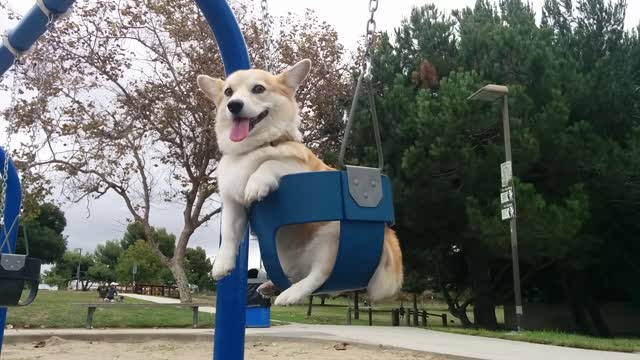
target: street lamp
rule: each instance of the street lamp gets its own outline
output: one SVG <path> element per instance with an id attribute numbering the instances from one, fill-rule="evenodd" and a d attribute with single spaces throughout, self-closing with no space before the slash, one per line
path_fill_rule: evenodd
<path id="1" fill-rule="evenodd" d="M 502 220 L 510 220 L 510 227 L 512 254 L 514 286 L 516 321 L 517 330 L 521 331 L 522 318 L 523 313 L 520 284 L 520 280 L 518 250 L 517 236 L 516 215 L 515 190 L 513 186 L 512 169 L 512 160 L 510 134 L 510 125 L 508 105 L 508 87 L 500 85 L 491 84 L 485 86 L 477 91 L 466 100 L 473 101 L 494 102 L 499 99 L 503 99 L 503 107 L 502 111 L 503 119 L 504 143 L 506 161 L 501 166 L 501 172 L 502 188 L 501 192 L 502 214 Z"/>
<path id="2" fill-rule="evenodd" d="M 76 289 L 77 292 L 79 290 L 80 276 L 81 261 L 83 260 L 81 259 L 82 253 L 82 248 L 75 248 L 76 252 L 79 252 L 80 257 L 78 262 L 77 269 Z"/>

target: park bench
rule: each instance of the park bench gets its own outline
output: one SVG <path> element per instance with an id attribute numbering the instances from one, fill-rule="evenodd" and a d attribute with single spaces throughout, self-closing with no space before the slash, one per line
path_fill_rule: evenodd
<path id="1" fill-rule="evenodd" d="M 107 308 L 128 308 L 151 307 L 188 307 L 192 309 L 193 313 L 193 320 L 192 327 L 197 329 L 198 323 L 198 315 L 200 307 L 212 307 L 212 304 L 182 303 L 173 303 L 169 304 L 159 303 L 137 303 L 133 304 L 129 303 L 103 303 L 76 303 L 72 305 L 87 307 L 87 316 L 84 328 L 91 329 L 95 311 L 98 307 Z"/>

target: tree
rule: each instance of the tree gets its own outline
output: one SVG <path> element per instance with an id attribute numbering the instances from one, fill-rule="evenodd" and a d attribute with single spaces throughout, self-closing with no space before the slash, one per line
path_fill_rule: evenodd
<path id="1" fill-rule="evenodd" d="M 97 281 L 108 282 L 116 281 L 116 268 L 119 260 L 124 251 L 117 240 L 111 240 L 97 246 L 95 252 L 95 264 L 89 268 L 89 275 Z"/>
<path id="2" fill-rule="evenodd" d="M 134 263 L 137 264 L 136 283 L 159 284 L 166 284 L 171 282 L 171 274 L 168 269 L 155 254 L 150 244 L 143 240 L 138 240 L 125 251 L 120 258 L 116 267 L 116 277 L 118 281 L 127 283 L 132 281 L 132 271 Z"/>
<path id="3" fill-rule="evenodd" d="M 114 269 L 120 257 L 125 249 L 122 248 L 117 240 L 109 240 L 102 244 L 98 244 L 94 253 L 95 255 L 96 261 L 107 266 L 112 269 Z"/>
<path id="4" fill-rule="evenodd" d="M 198 93 L 195 80 L 198 74 L 223 74 L 219 53 L 207 24 L 192 1 L 178 0 L 158 4 L 136 0 L 128 2 L 108 1 L 78 3 L 69 19 L 59 22 L 38 44 L 22 66 L 17 68 L 17 80 L 23 90 L 36 92 L 34 99 L 19 98 L 15 106 L 7 111 L 13 118 L 14 131 L 35 131 L 39 133 L 34 145 L 23 148 L 19 158 L 35 173 L 56 173 L 62 177 L 62 188 L 70 201 L 94 200 L 108 192 L 117 194 L 130 213 L 132 221 L 142 224 L 144 237 L 155 254 L 171 269 L 184 303 L 191 300 L 184 263 L 188 242 L 194 232 L 219 212 L 220 208 L 212 196 L 217 190 L 215 172 L 219 155 L 213 131 L 215 118 L 210 103 Z M 331 26 L 318 22 L 310 13 L 301 19 L 291 15 L 282 20 L 284 26 L 274 47 L 279 56 L 274 60 L 279 68 L 303 56 L 314 59 L 318 64 L 306 86 L 299 89 L 306 118 L 304 135 L 315 145 L 336 143 L 341 125 L 340 102 L 348 89 L 342 58 L 343 50 Z M 149 218 L 157 201 L 183 204 L 183 224 L 171 256 L 165 254 L 156 240 Z M 260 64 L 264 50 L 258 22 L 247 7 L 238 6 L 235 10 L 244 29 L 252 57 Z"/>
<path id="5" fill-rule="evenodd" d="M 172 257 L 174 253 L 176 240 L 176 236 L 167 232 L 164 228 L 157 229 L 152 227 L 153 238 L 159 249 L 162 254 L 168 257 Z M 127 250 L 129 246 L 130 246 L 139 240 L 145 240 L 144 233 L 144 227 L 138 222 L 133 222 L 128 225 L 125 233 L 120 243 L 123 250 Z"/>
<path id="6" fill-rule="evenodd" d="M 116 281 L 117 277 L 115 271 L 104 264 L 99 262 L 97 262 L 88 268 L 88 277 L 95 281 L 102 283 L 110 283 Z"/>
<path id="7" fill-rule="evenodd" d="M 613 300 L 638 302 L 638 292 L 631 279 L 639 276 L 634 241 L 637 231 L 639 173 L 636 150 L 639 121 L 640 45 L 637 32 L 623 31 L 625 1 L 547 0 L 541 25 L 536 24 L 534 11 L 522 0 L 502 0 L 495 6 L 488 1 L 481 0 L 472 8 L 455 10 L 450 18 L 429 5 L 414 9 L 408 19 L 404 20 L 393 38 L 384 33 L 379 36 L 373 63 L 373 78 L 388 173 L 393 180 L 398 232 L 407 256 L 406 264 L 408 281 L 424 273 L 447 300 L 451 313 L 468 325 L 496 328 L 495 305 L 513 300 L 508 226 L 499 219 L 499 163 L 505 161 L 499 105 L 467 103 L 466 98 L 485 83 L 508 84 L 513 156 L 515 168 L 523 294 L 527 301 L 567 302 L 581 331 L 604 335 L 609 333 L 599 313 L 599 303 Z M 363 105 L 354 126 L 353 163 L 374 163 L 370 121 Z M 428 63 L 424 70 L 439 75 L 439 86 L 424 86 L 421 70 Z M 473 323 L 466 315 L 471 304 L 474 312 Z"/>
<path id="8" fill-rule="evenodd" d="M 61 259 L 67 249 L 67 242 L 66 238 L 62 233 L 66 226 L 66 219 L 63 212 L 55 205 L 51 203 L 44 203 L 38 207 L 36 217 L 22 219 L 24 228 L 18 231 L 17 253 L 26 253 L 24 236 L 26 231 L 29 247 L 29 255 L 39 259 L 45 263 L 53 263 Z"/>
<path id="9" fill-rule="evenodd" d="M 78 264 L 80 267 L 80 271 L 81 289 L 86 292 L 95 280 L 89 276 L 89 269 L 95 264 L 95 260 L 92 254 L 87 254 L 81 255 L 77 252 L 67 251 L 54 265 L 51 270 L 45 273 L 44 282 L 50 285 L 55 285 L 61 288 L 66 288 L 71 280 L 77 279 Z"/>
<path id="10" fill-rule="evenodd" d="M 200 247 L 194 248 L 188 248 L 186 255 L 186 267 L 190 284 L 196 284 L 200 290 L 207 289 L 212 289 L 213 285 L 213 280 L 210 275 L 212 268 L 212 264 L 210 260 L 207 256 L 205 250 Z"/>

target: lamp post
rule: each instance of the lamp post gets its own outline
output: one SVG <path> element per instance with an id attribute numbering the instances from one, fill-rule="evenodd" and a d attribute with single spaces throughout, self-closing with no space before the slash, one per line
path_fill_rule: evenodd
<path id="1" fill-rule="evenodd" d="M 521 327 L 523 312 L 521 294 L 517 234 L 516 215 L 515 190 L 513 186 L 512 169 L 512 161 L 510 131 L 510 125 L 508 103 L 508 87 L 500 85 L 489 84 L 480 89 L 470 96 L 466 101 L 473 101 L 494 102 L 501 99 L 503 103 L 502 110 L 505 154 L 506 160 L 501 166 L 502 189 L 501 193 L 502 213 L 502 220 L 510 220 L 510 229 L 512 253 L 515 305 L 517 331 L 521 331 Z"/>
<path id="2" fill-rule="evenodd" d="M 78 252 L 79 252 L 80 257 L 78 262 L 77 269 L 76 287 L 76 291 L 80 290 L 79 289 L 80 277 L 81 260 L 82 252 L 82 248 L 78 248 L 74 249 Z"/>

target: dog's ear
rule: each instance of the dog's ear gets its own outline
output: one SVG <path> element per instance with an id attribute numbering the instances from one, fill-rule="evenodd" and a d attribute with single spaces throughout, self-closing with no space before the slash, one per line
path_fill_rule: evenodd
<path id="1" fill-rule="evenodd" d="M 210 77 L 206 75 L 199 75 L 197 78 L 197 83 L 200 89 L 204 92 L 206 96 L 210 99 L 217 105 L 221 99 L 223 93 L 224 81 L 220 79 Z"/>
<path id="2" fill-rule="evenodd" d="M 283 71 L 278 77 L 282 83 L 288 87 L 295 92 L 300 85 L 305 79 L 309 73 L 311 68 L 311 61 L 308 59 L 304 59 L 292 66 Z"/>

